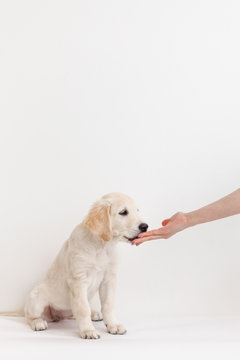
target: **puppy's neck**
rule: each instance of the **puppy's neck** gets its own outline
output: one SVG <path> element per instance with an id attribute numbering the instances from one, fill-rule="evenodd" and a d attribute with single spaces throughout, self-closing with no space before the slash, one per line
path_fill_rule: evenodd
<path id="1" fill-rule="evenodd" d="M 93 247 L 97 250 L 100 250 L 105 248 L 109 248 L 115 247 L 115 246 L 118 242 L 118 237 L 114 236 L 108 241 L 105 241 L 96 234 L 89 229 L 84 223 L 81 223 L 76 229 L 76 230 L 81 232 L 81 234 L 79 237 L 79 232 L 77 238 L 79 238 L 83 240 L 81 241 L 80 239 L 79 246 L 82 242 L 87 242 L 88 246 Z"/>

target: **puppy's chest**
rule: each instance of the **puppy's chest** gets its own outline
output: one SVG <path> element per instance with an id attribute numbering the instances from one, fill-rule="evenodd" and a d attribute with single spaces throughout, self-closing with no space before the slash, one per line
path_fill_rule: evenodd
<path id="1" fill-rule="evenodd" d="M 89 278 L 99 277 L 103 277 L 104 274 L 107 270 L 115 265 L 115 259 L 114 255 L 110 252 L 102 250 L 104 251 L 102 251 L 91 253 L 87 255 L 81 255 L 76 257 L 74 263 L 73 268 L 75 276 L 79 276 L 84 275 Z"/>
<path id="2" fill-rule="evenodd" d="M 96 274 L 103 273 L 111 266 L 111 256 L 105 251 L 101 251 L 103 252 L 96 253 L 95 257 L 89 263 L 89 271 L 92 275 Z"/>

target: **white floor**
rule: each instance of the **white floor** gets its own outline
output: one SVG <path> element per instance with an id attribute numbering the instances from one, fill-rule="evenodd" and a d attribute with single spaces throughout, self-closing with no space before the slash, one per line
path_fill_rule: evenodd
<path id="1" fill-rule="evenodd" d="M 83 340 L 78 337 L 76 323 L 75 321 L 69 320 L 50 324 L 48 330 L 40 332 L 33 332 L 26 324 L 24 318 L 14 318 L 0 317 L 0 359 L 31 359 L 35 360 L 47 358 L 58 359 L 69 359 L 75 357 L 79 359 L 160 359 L 189 359 L 193 360 L 200 359 L 240 359 L 240 318 L 207 318 L 146 316 L 142 317 L 129 316 L 124 323 L 128 330 L 126 335 L 109 335 L 101 321 L 94 324 L 101 334 L 101 340 Z"/>

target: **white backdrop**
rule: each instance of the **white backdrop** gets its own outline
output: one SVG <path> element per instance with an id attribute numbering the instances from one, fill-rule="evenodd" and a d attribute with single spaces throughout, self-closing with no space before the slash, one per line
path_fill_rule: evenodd
<path id="1" fill-rule="evenodd" d="M 239 108 L 240 90 L 239 1 L 170 1 L 98 0 L 69 1 L 1 1 L 0 18 L 0 75 L 1 161 L 0 310 L 13 310 L 22 306 L 26 294 L 35 282 L 43 278 L 49 265 L 75 225 L 81 221 L 92 202 L 104 194 L 113 191 L 124 192 L 136 199 L 144 218 L 151 228 L 159 227 L 163 219 L 178 211 L 191 211 L 223 196 L 239 187 L 240 173 Z M 119 248 L 121 255 L 117 304 L 118 312 L 150 312 L 160 314 L 240 315 L 240 217 L 237 216 L 186 230 L 170 239 L 146 243 L 137 248 L 121 244 Z"/>

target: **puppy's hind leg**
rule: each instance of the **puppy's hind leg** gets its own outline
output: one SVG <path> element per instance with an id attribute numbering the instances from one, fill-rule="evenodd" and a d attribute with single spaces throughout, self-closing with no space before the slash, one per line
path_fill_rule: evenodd
<path id="1" fill-rule="evenodd" d="M 92 309 L 91 312 L 91 320 L 94 321 L 102 321 L 103 319 L 103 317 L 100 311 L 99 311 Z"/>
<path id="2" fill-rule="evenodd" d="M 35 331 L 39 331 L 47 329 L 48 325 L 47 322 L 44 317 L 44 310 L 48 305 L 47 291 L 46 290 L 45 284 L 40 284 L 33 288 L 28 297 L 26 303 L 24 310 L 27 321 L 31 328 Z"/>

